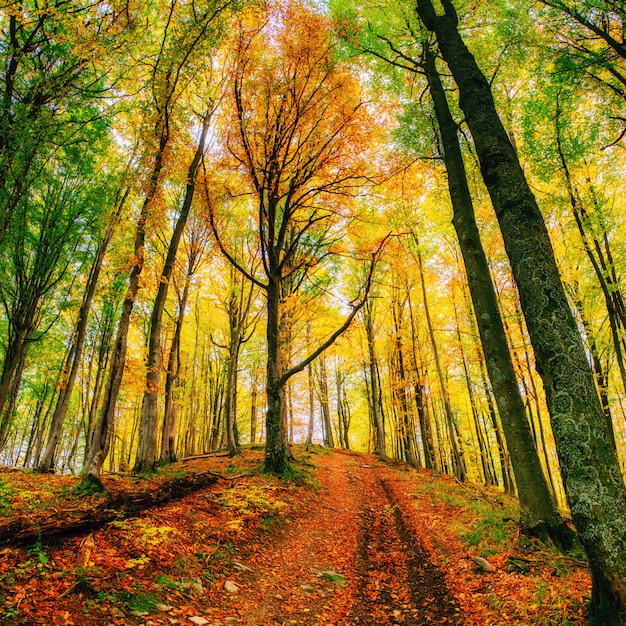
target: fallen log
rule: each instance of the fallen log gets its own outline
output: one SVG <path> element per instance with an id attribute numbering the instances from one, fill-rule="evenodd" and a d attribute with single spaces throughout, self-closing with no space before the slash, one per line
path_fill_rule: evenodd
<path id="1" fill-rule="evenodd" d="M 150 507 L 160 506 L 214 484 L 221 476 L 212 472 L 197 472 L 180 477 L 168 478 L 158 481 L 152 481 L 149 488 L 145 489 L 87 496 L 73 495 L 55 500 L 53 507 L 44 508 L 24 514 L 15 515 L 0 521 L 0 545 L 22 545 L 30 542 L 47 540 L 75 534 L 101 526 L 109 522 L 133 516 Z"/>

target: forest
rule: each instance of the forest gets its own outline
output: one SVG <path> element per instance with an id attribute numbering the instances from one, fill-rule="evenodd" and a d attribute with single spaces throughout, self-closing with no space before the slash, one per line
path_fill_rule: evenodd
<path id="1" fill-rule="evenodd" d="M 590 624 L 626 624 L 626 299 L 622 277 L 626 256 L 626 199 L 620 194 L 626 163 L 626 6 L 612 0 L 326 0 L 2 0 L 0 9 L 0 463 L 8 468 L 80 477 L 76 487 L 86 498 L 105 490 L 106 475 L 146 476 L 179 460 L 263 446 L 263 471 L 284 476 L 294 469 L 296 447 L 323 447 L 370 454 L 516 498 L 520 531 L 567 552 L 582 546 L 591 576 Z"/>

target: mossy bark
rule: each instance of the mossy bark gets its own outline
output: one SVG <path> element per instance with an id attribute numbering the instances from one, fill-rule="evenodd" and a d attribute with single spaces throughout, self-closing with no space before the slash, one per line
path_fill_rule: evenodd
<path id="1" fill-rule="evenodd" d="M 452 116 L 440 78 L 435 65 L 435 52 L 426 48 L 425 71 L 439 127 L 444 153 L 444 160 L 448 176 L 448 184 L 453 210 L 453 224 L 457 233 L 467 275 L 469 290 L 473 305 L 489 378 L 500 415 L 517 485 L 520 505 L 520 523 L 523 532 L 543 538 L 549 536 L 559 547 L 570 548 L 573 542 L 573 535 L 561 517 L 551 496 L 534 443 L 514 368 L 485 253 L 481 243 L 457 132 L 457 125 Z"/>
<path id="2" fill-rule="evenodd" d="M 442 0 L 444 14 L 438 16 L 430 0 L 417 0 L 418 12 L 426 27 L 436 34 L 441 52 L 459 88 L 459 101 L 475 144 L 483 178 L 492 200 L 520 296 L 521 303 L 535 355 L 538 370 L 543 380 L 566 492 L 574 522 L 589 560 L 593 581 L 591 615 L 597 624 L 626 623 L 626 491 L 615 451 L 612 446 L 592 373 L 577 326 L 566 297 L 545 223 L 526 180 L 515 151 L 497 113 L 489 84 L 459 34 L 457 16 L 451 0 Z"/>

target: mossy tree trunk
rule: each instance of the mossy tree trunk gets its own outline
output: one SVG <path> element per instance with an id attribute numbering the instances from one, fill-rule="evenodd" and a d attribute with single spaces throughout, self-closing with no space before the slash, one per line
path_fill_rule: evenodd
<path id="1" fill-rule="evenodd" d="M 418 12 L 426 27 L 436 34 L 441 52 L 459 88 L 460 103 L 475 144 L 483 178 L 492 200 L 520 296 L 521 303 L 536 358 L 537 368 L 543 380 L 567 496 L 574 522 L 589 560 L 593 581 L 591 619 L 593 623 L 606 625 L 623 624 L 626 619 L 626 491 L 615 451 L 612 444 L 583 343 L 564 291 L 546 226 L 512 145 L 496 110 L 489 84 L 459 34 L 456 12 L 451 0 L 442 0 L 443 15 L 437 14 L 430 0 L 417 0 Z"/>
<path id="2" fill-rule="evenodd" d="M 523 532 L 542 537 L 548 536 L 560 546 L 570 548 L 572 541 L 571 532 L 561 517 L 551 496 L 533 440 L 514 368 L 485 253 L 481 243 L 457 132 L 457 125 L 452 116 L 436 66 L 434 51 L 426 47 L 425 71 L 440 131 L 453 211 L 453 224 L 457 233 L 464 264 L 489 378 L 501 419 L 517 485 L 520 505 L 520 522 Z"/>

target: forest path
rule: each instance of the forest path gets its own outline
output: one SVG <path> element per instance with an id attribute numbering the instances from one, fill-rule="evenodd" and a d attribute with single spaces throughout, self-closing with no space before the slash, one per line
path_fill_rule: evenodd
<path id="1" fill-rule="evenodd" d="M 233 458 L 223 454 L 196 457 L 166 468 L 167 474 L 139 480 L 131 477 L 106 476 L 112 497 L 138 496 L 151 489 L 156 497 L 173 477 L 213 471 L 221 479 L 187 495 L 79 533 L 48 539 L 0 548 L 0 625 L 41 624 L 47 626 L 256 626 L 364 626 L 454 624 L 481 626 L 488 624 L 586 624 L 585 603 L 592 586 L 586 564 L 537 544 L 521 546 L 511 516 L 516 510 L 495 492 L 460 484 L 449 476 L 434 477 L 395 461 L 383 463 L 374 456 L 313 448 L 308 452 L 298 449 L 294 472 L 316 484 L 316 488 L 260 473 L 264 450 L 257 446 Z M 44 531 L 66 516 L 71 521 L 89 506 L 99 507 L 103 502 L 73 495 L 77 477 L 8 472 L 0 473 L 0 519 L 8 527 L 17 519 L 30 519 Z M 472 558 L 485 553 L 497 571 L 488 574 L 477 568 Z M 525 564 L 525 571 L 509 567 L 509 562 Z"/>
<path id="2" fill-rule="evenodd" d="M 224 595 L 221 609 L 236 611 L 238 623 L 275 625 L 300 624 L 376 624 L 461 624 L 454 598 L 446 586 L 443 574 L 430 560 L 404 520 L 401 503 L 395 501 L 389 484 L 394 478 L 393 473 L 373 457 L 346 453 L 317 457 L 319 487 L 296 520 L 287 523 L 264 542 L 240 553 L 229 579 L 240 589 L 235 593 Z"/>

